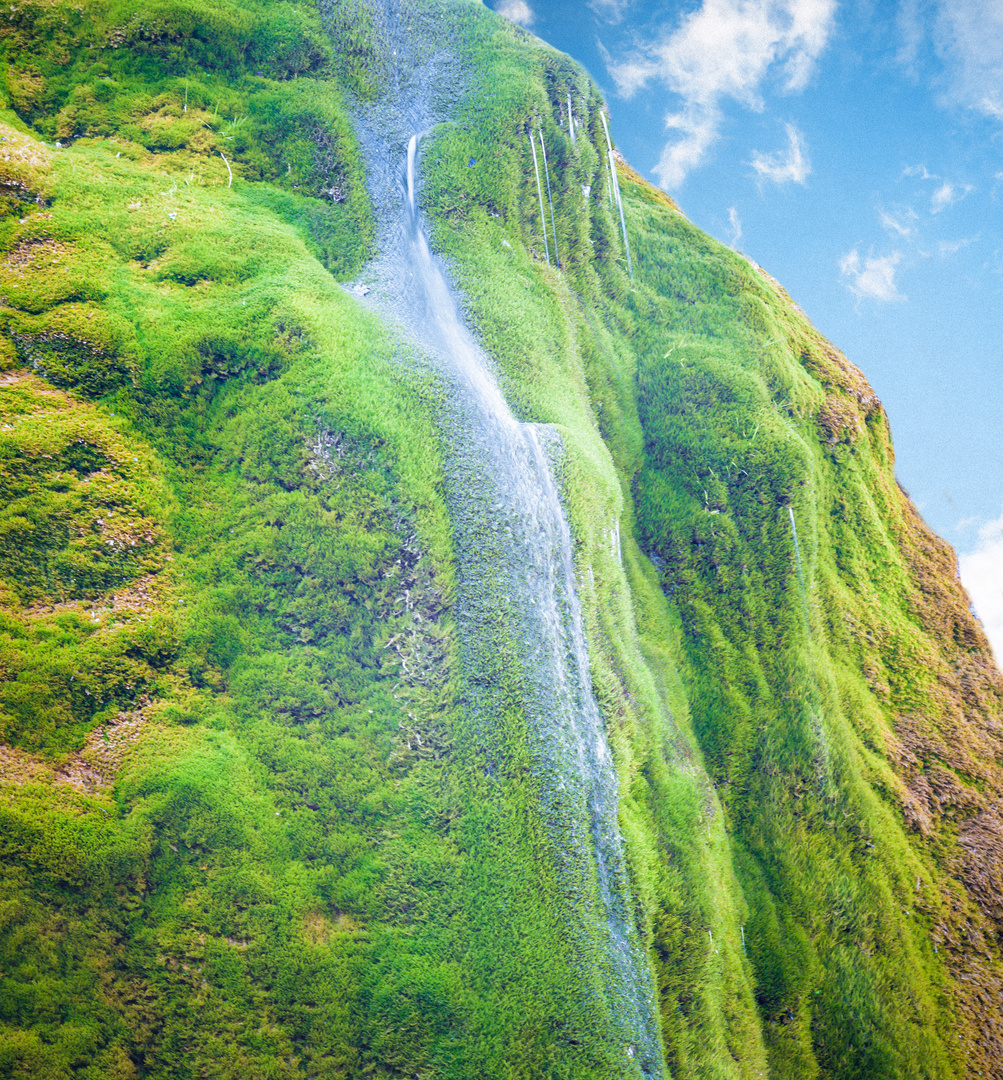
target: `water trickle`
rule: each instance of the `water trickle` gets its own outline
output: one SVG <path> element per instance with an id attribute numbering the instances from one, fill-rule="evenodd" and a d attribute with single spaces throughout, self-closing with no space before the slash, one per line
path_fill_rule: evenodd
<path id="1" fill-rule="evenodd" d="M 832 776 L 829 745 L 823 720 L 823 699 L 813 660 L 809 657 L 809 682 L 812 695 L 810 699 L 811 722 L 817 745 L 817 751 L 815 759 L 817 776 L 820 791 L 825 790 L 831 784 Z M 803 616 L 809 643 L 812 639 L 811 619 L 806 582 L 803 567 L 795 516 L 792 505 L 787 505 L 794 546 L 796 571 L 802 603 Z"/>
<path id="2" fill-rule="evenodd" d="M 558 244 L 555 221 L 551 186 L 549 172 L 549 168 L 545 143 L 542 128 L 539 133 L 539 139 L 541 147 L 548 193 L 548 202 L 550 213 L 553 234 L 555 262 L 558 268 L 560 268 L 560 262 L 558 250 Z"/>
<path id="3" fill-rule="evenodd" d="M 795 517 L 793 507 L 788 505 L 788 509 L 795 552 L 796 569 L 803 606 L 803 611 L 806 627 L 809 637 L 811 637 L 811 626 L 807 592 L 801 557 Z"/>
<path id="4" fill-rule="evenodd" d="M 548 461 L 559 449 L 559 438 L 550 426 L 518 422 L 507 405 L 488 358 L 465 325 L 441 263 L 431 254 L 417 207 L 416 172 L 420 135 L 414 134 L 398 151 L 400 190 L 396 220 L 385 219 L 381 243 L 384 253 L 373 267 L 381 282 L 366 298 L 399 324 L 432 362 L 450 389 L 449 497 L 457 556 L 456 621 L 469 682 L 465 694 L 472 717 L 489 732 L 499 713 L 498 689 L 480 673 L 498 664 L 495 627 L 517 644 L 518 684 L 540 802 L 538 813 L 544 830 L 546 851 L 562 893 L 562 916 L 584 998 L 597 997 L 587 1008 L 609 1042 L 622 1048 L 618 1076 L 650 1080 L 665 1076 L 653 979 L 632 918 L 627 875 L 618 824 L 618 783 L 602 719 L 592 694 L 589 662 L 575 580 L 571 537 Z M 377 147 L 372 129 L 362 143 L 378 167 L 388 146 Z"/>
<path id="5" fill-rule="evenodd" d="M 550 265 L 549 246 L 547 235 L 546 222 L 537 154 L 536 152 L 535 139 L 531 130 L 529 136 L 533 159 L 536 181 L 538 191 L 541 219 L 541 225 L 545 246 L 545 253 L 548 266 Z"/>
<path id="6" fill-rule="evenodd" d="M 629 275 L 633 278 L 632 262 L 621 193 L 619 186 L 614 155 L 610 138 L 605 114 L 600 110 L 601 117 L 607 144 L 607 162 L 609 169 L 611 196 L 611 202 L 614 202 L 619 212 L 625 248 Z"/>
<path id="7" fill-rule="evenodd" d="M 599 113 L 605 135 L 606 143 L 606 150 L 603 155 L 606 161 L 608 173 L 608 197 L 611 205 L 615 203 L 614 188 L 613 169 L 611 153 L 612 149 L 605 114 L 601 108 Z"/>
<path id="8" fill-rule="evenodd" d="M 413 134 L 408 144 L 406 166 L 406 188 L 408 204 L 412 214 L 415 210 L 415 163 L 419 136 Z"/>

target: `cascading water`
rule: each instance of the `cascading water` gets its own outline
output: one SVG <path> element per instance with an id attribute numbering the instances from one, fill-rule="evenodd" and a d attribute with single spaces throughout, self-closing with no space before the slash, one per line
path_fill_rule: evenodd
<path id="1" fill-rule="evenodd" d="M 497 661 L 493 633 L 513 643 L 521 710 L 540 804 L 537 813 L 547 837 L 544 843 L 562 898 L 562 916 L 575 964 L 581 966 L 581 993 L 602 997 L 585 1011 L 606 1026 L 602 1035 L 622 1049 L 618 1076 L 655 1079 L 665 1075 L 653 979 L 631 915 L 629 888 L 618 824 L 618 781 L 600 713 L 592 694 L 589 661 L 575 585 L 570 532 L 547 461 L 559 438 L 551 427 L 517 422 L 503 397 L 489 359 L 464 323 L 443 268 L 430 251 L 417 209 L 416 171 L 420 134 L 411 134 L 405 150 L 403 124 L 425 127 L 429 113 L 414 106 L 408 114 L 381 112 L 360 120 L 359 129 L 370 166 L 372 195 L 381 221 L 381 257 L 369 268 L 376 280 L 367 300 L 404 331 L 449 387 L 449 497 L 457 559 L 456 621 L 465 671 L 465 701 L 472 718 L 490 732 L 499 712 L 489 671 Z"/>
<path id="2" fill-rule="evenodd" d="M 621 1026 L 630 1068 L 625 1075 L 661 1076 L 663 1072 L 651 975 L 630 918 L 622 846 L 619 834 L 617 779 L 602 720 L 593 695 L 581 613 L 575 590 L 571 537 L 544 451 L 557 436 L 546 427 L 518 422 L 505 402 L 487 358 L 461 320 L 455 300 L 439 265 L 431 255 L 415 209 L 415 162 L 418 137 L 411 136 L 407 154 L 405 260 L 410 269 L 411 330 L 459 384 L 474 443 L 459 455 L 467 521 L 457 544 L 462 563 L 458 616 L 480 623 L 478 607 L 491 600 L 477 587 L 491 572 L 503 576 L 510 617 L 522 638 L 531 746 L 542 783 L 543 817 L 563 830 L 557 841 L 567 885 L 592 876 L 598 895 L 597 916 L 604 924 L 600 937 L 610 1005 Z M 486 532 L 493 542 L 481 544 Z"/>

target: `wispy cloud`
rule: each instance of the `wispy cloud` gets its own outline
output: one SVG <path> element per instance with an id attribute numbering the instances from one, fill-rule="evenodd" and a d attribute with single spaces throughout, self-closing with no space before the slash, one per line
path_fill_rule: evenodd
<path id="1" fill-rule="evenodd" d="M 535 13 L 525 0 L 501 0 L 495 6 L 495 11 L 507 19 L 522 26 L 531 26 L 535 21 Z"/>
<path id="2" fill-rule="evenodd" d="M 916 232 L 915 223 L 918 219 L 918 215 L 910 208 L 895 213 L 891 213 L 879 207 L 877 211 L 883 227 L 887 230 L 895 233 L 903 238 L 909 238 Z"/>
<path id="3" fill-rule="evenodd" d="M 937 252 L 941 258 L 945 258 L 956 253 L 969 245 L 978 241 L 979 237 L 977 234 L 976 236 L 954 240 L 943 240 L 938 243 Z"/>
<path id="4" fill-rule="evenodd" d="M 750 164 L 761 180 L 768 180 L 778 184 L 784 184 L 790 182 L 804 184 L 811 171 L 811 166 L 804 152 L 803 138 L 794 125 L 787 123 L 786 128 L 788 139 L 788 146 L 786 150 L 773 154 L 765 154 L 754 150 Z"/>
<path id="5" fill-rule="evenodd" d="M 925 20 L 920 0 L 900 0 L 896 21 L 900 42 L 896 58 L 907 70 L 912 77 L 917 75 L 917 59 L 926 34 Z"/>
<path id="6" fill-rule="evenodd" d="M 936 180 L 941 178 L 929 172 L 925 164 L 906 167 L 903 171 L 903 176 L 914 177 L 918 177 L 924 180 Z"/>
<path id="7" fill-rule="evenodd" d="M 862 260 L 857 249 L 853 249 L 839 261 L 841 274 L 848 279 L 848 287 L 860 299 L 872 299 L 882 302 L 901 301 L 907 298 L 899 291 L 895 282 L 895 274 L 902 257 L 898 251 L 881 257 L 869 256 Z"/>
<path id="8" fill-rule="evenodd" d="M 632 5 L 632 0 L 587 0 L 587 5 L 598 16 L 611 23 L 616 23 L 621 21 L 626 11 Z"/>
<path id="9" fill-rule="evenodd" d="M 938 9 L 934 27 L 934 44 L 947 69 L 949 80 L 948 100 L 972 109 L 984 115 L 1003 120 L 1003 6 L 993 0 L 938 0 Z"/>
<path id="10" fill-rule="evenodd" d="M 976 190 L 973 185 L 963 181 L 951 180 L 930 171 L 923 163 L 904 168 L 901 178 L 917 181 L 909 186 L 912 205 L 898 204 L 889 209 L 879 205 L 874 208 L 883 229 L 894 236 L 896 245 L 902 249 L 888 256 L 861 259 L 859 250 L 854 249 L 839 263 L 848 287 L 859 297 L 865 296 L 882 301 L 906 299 L 896 288 L 894 277 L 897 266 L 905 257 L 912 263 L 917 259 L 948 258 L 981 238 L 977 235 L 959 238 L 937 237 L 938 223 L 950 221 L 950 215 L 937 217 Z"/>
<path id="11" fill-rule="evenodd" d="M 920 78 L 923 57 L 937 58 L 943 66 L 937 78 L 943 103 L 970 108 L 986 116 L 1003 119 L 1003 7 L 995 0 L 899 0 L 895 20 L 899 38 L 897 58 L 912 78 Z"/>
<path id="12" fill-rule="evenodd" d="M 918 179 L 922 181 L 937 184 L 936 189 L 930 194 L 929 213 L 937 214 L 961 201 L 976 189 L 973 185 L 964 181 L 950 180 L 929 171 L 925 163 L 904 168 L 902 176 Z M 879 211 L 886 226 L 883 212 Z"/>
<path id="13" fill-rule="evenodd" d="M 938 213 L 960 201 L 964 198 L 973 190 L 972 185 L 966 184 L 957 184 L 946 181 L 931 195 L 931 213 Z"/>
<path id="14" fill-rule="evenodd" d="M 742 236 L 742 225 L 740 217 L 736 207 L 733 206 L 728 209 L 728 217 L 731 229 L 731 233 L 730 237 L 732 246 L 737 245 Z"/>
<path id="15" fill-rule="evenodd" d="M 628 96 L 652 82 L 661 82 L 682 100 L 679 108 L 665 116 L 666 131 L 678 134 L 665 147 L 654 173 L 665 188 L 678 188 L 691 170 L 702 163 L 718 135 L 723 118 L 722 105 L 727 98 L 753 109 L 762 109 L 761 91 L 764 81 L 774 72 L 781 76 L 784 91 L 798 91 L 806 85 L 815 62 L 826 46 L 832 27 L 837 0 L 704 0 L 700 8 L 684 17 L 675 29 L 667 29 L 625 61 L 608 65 L 621 93 Z"/>
<path id="16" fill-rule="evenodd" d="M 974 551 L 959 555 L 959 570 L 962 581 L 991 642 L 997 661 L 1003 664 L 1003 516 L 979 529 L 979 543 Z"/>

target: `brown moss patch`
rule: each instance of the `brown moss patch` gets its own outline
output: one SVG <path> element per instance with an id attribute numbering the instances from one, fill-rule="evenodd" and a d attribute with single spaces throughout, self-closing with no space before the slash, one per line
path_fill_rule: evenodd
<path id="1" fill-rule="evenodd" d="M 39 170 L 47 168 L 52 159 L 52 152 L 40 142 L 31 136 L 18 131 L 10 125 L 0 121 L 0 177 L 6 179 L 16 175 L 25 179 L 25 170 L 31 170 L 30 175 L 34 178 Z"/>
<path id="2" fill-rule="evenodd" d="M 987 704 L 992 701 L 997 708 L 1003 703 L 1003 677 L 994 663 L 988 641 L 981 626 L 970 611 L 968 597 L 958 575 L 956 554 L 950 545 L 930 530 L 908 498 L 903 498 L 901 525 L 898 530 L 898 539 L 917 590 L 912 602 L 912 610 L 926 631 L 935 636 L 938 642 L 957 661 L 954 646 L 980 654 L 969 667 L 970 673 L 981 687 L 976 693 L 989 696 L 984 698 Z"/>
<path id="3" fill-rule="evenodd" d="M 81 750 L 67 756 L 61 764 L 46 760 L 16 748 L 0 744 L 0 782 L 19 786 L 29 783 L 46 783 L 66 786 L 91 793 L 112 787 L 126 757 L 140 735 L 145 724 L 148 701 L 144 698 L 135 710 L 121 712 L 89 733 Z"/>
<path id="4" fill-rule="evenodd" d="M 302 930 L 304 939 L 308 944 L 316 946 L 327 945 L 333 937 L 339 934 L 356 933 L 360 928 L 357 923 L 348 915 L 340 912 L 330 916 L 318 910 L 313 910 L 303 915 Z"/>
<path id="5" fill-rule="evenodd" d="M 966 887 L 984 913 L 998 923 L 1003 924 L 1003 815 L 1003 803 L 985 810 L 966 821 L 960 832 L 959 843 L 964 852 L 964 856 L 961 877 Z"/>
<path id="6" fill-rule="evenodd" d="M 640 195 L 650 202 L 667 207 L 676 213 L 683 214 L 678 205 L 667 193 L 653 185 L 633 169 L 615 150 L 614 153 L 619 177 L 636 186 Z"/>
<path id="7" fill-rule="evenodd" d="M 23 279 L 26 272 L 57 264 L 67 253 L 67 246 L 57 243 L 52 237 L 27 237 L 3 257 L 2 268 L 11 271 Z"/>
<path id="8" fill-rule="evenodd" d="M 96 728 L 88 735 L 84 747 L 70 757 L 55 773 L 55 782 L 91 792 L 111 787 L 127 755 L 139 737 L 145 722 L 145 703 L 138 708 L 128 712 L 120 712 L 115 718 Z"/>
<path id="9" fill-rule="evenodd" d="M 159 575 L 149 574 L 127 586 L 90 603 L 79 601 L 68 601 L 59 603 L 43 602 L 24 609 L 23 614 L 28 617 L 39 617 L 71 611 L 80 611 L 93 623 L 103 622 L 107 626 L 118 625 L 130 620 L 147 616 L 163 606 L 166 600 L 167 584 Z M 142 538 L 144 542 L 154 542 L 158 537 L 146 533 Z"/>
<path id="10" fill-rule="evenodd" d="M 37 140 L 18 131 L 10 125 L 0 122 L 0 214 L 13 213 L 26 204 L 44 205 L 48 192 L 48 170 L 53 154 Z"/>
<path id="11" fill-rule="evenodd" d="M 856 441 L 865 430 L 864 422 L 856 403 L 848 397 L 829 393 L 815 417 L 822 440 L 829 445 L 841 442 L 851 443 Z"/>
<path id="12" fill-rule="evenodd" d="M 818 339 L 802 352 L 801 361 L 805 368 L 825 386 L 842 390 L 856 401 L 866 413 L 882 409 L 879 399 L 863 373 L 846 358 L 844 354 L 827 341 Z"/>
<path id="13" fill-rule="evenodd" d="M 905 823 L 925 841 L 926 853 L 940 873 L 940 904 L 932 934 L 954 981 L 954 1008 L 959 1020 L 958 1033 L 969 1055 L 969 1075 L 1003 1079 L 1003 977 L 1000 973 L 1003 913 L 1003 676 L 995 665 L 985 634 L 969 609 L 968 598 L 959 580 L 954 550 L 926 526 L 903 490 L 889 489 L 889 520 L 912 583 L 905 596 L 907 611 L 933 649 L 923 669 L 931 678 L 925 687 L 923 707 L 897 718 L 887 752 L 891 763 L 905 783 L 900 796 Z"/>

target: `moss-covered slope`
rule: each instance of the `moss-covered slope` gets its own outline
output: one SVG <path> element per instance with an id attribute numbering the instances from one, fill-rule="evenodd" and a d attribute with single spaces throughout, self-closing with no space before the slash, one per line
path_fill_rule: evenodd
<path id="1" fill-rule="evenodd" d="M 419 168 L 421 207 L 520 418 L 555 425 L 596 694 L 616 761 L 635 921 L 656 981 L 668 1072 L 672 1077 L 885 1078 L 1003 1076 L 1001 680 L 957 580 L 951 550 L 927 530 L 895 482 L 887 419 L 866 382 L 765 273 L 693 228 L 670 201 L 619 164 L 634 273 L 630 278 L 610 192 L 598 93 L 576 66 L 474 3 L 189 5 L 52 2 L 0 13 L 5 69 L 0 238 L 0 1077 L 602 1077 L 631 1074 L 630 1048 L 610 1043 L 579 984 L 590 958 L 571 955 L 561 892 L 543 871 L 534 777 L 517 700 L 496 719 L 502 782 L 487 784 L 463 696 L 470 681 L 452 623 L 456 568 L 441 385 L 405 344 L 336 282 L 357 277 L 376 242 L 361 157 L 344 102 L 374 108 L 394 89 L 393 35 L 405 24 L 427 59 L 445 45 L 467 73 L 465 95 L 426 142 Z M 561 269 L 547 267 L 529 131 L 545 138 Z"/>

